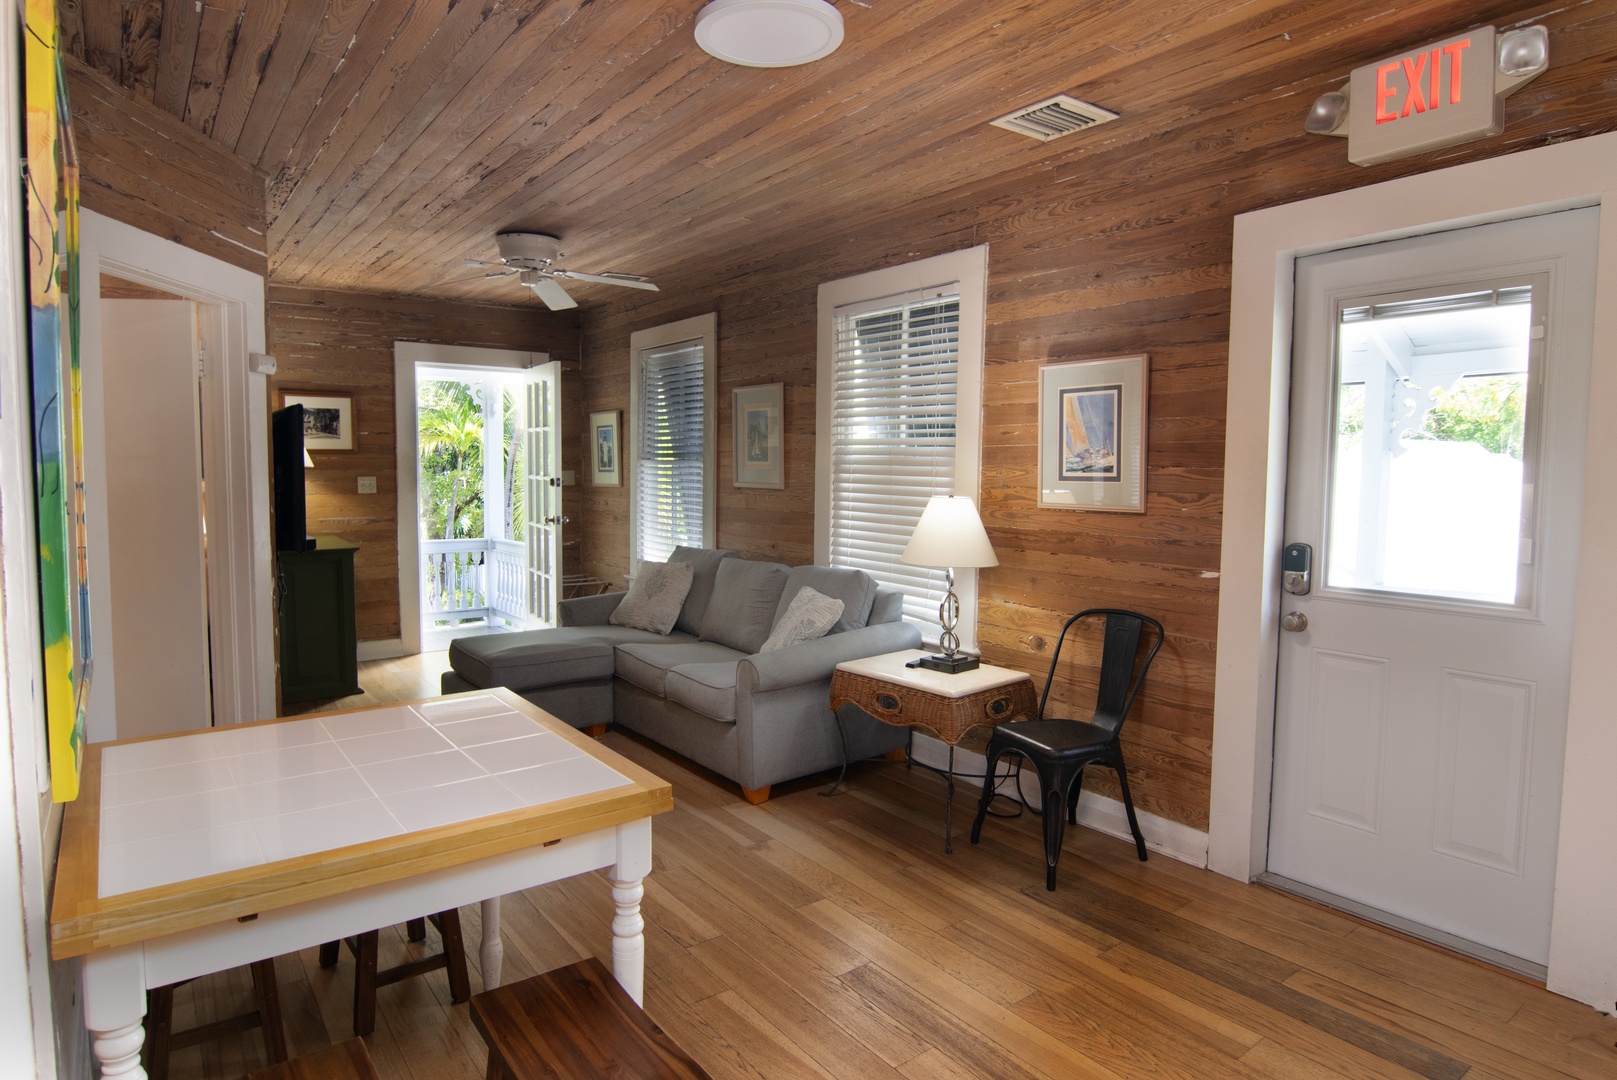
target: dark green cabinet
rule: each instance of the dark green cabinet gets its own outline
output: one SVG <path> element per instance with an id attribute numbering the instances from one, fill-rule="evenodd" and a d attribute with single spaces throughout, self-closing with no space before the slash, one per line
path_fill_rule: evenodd
<path id="1" fill-rule="evenodd" d="M 282 702 L 344 697 L 361 692 L 357 682 L 357 650 L 354 599 L 354 544 L 333 536 L 316 537 L 316 549 L 302 552 L 278 552 L 279 581 L 280 681 Z"/>

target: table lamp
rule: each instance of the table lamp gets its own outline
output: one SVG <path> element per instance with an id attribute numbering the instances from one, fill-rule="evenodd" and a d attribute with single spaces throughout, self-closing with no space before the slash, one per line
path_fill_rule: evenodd
<path id="1" fill-rule="evenodd" d="M 958 653 L 959 640 L 955 632 L 959 616 L 959 600 L 954 590 L 954 569 L 992 567 L 998 562 L 974 504 L 969 497 L 939 495 L 930 498 L 901 558 L 905 564 L 945 569 L 947 593 L 939 608 L 942 654 L 920 658 L 916 666 L 953 674 L 979 667 L 979 658 Z"/>

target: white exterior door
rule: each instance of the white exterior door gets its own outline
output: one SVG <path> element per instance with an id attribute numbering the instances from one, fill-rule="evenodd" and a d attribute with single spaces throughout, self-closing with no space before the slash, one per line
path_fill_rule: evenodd
<path id="1" fill-rule="evenodd" d="M 1298 261 L 1286 526 L 1287 549 L 1310 547 L 1308 583 L 1287 580 L 1283 594 L 1268 872 L 1387 915 L 1417 931 L 1428 928 L 1540 966 L 1547 960 L 1558 826 L 1586 417 L 1597 209 L 1590 208 L 1328 253 Z"/>
<path id="2" fill-rule="evenodd" d="M 560 400 L 560 363 L 553 360 L 528 371 L 524 389 L 526 405 L 525 469 L 526 481 L 524 508 L 526 516 L 527 576 L 526 604 L 528 617 L 536 624 L 555 626 L 562 574 L 562 528 L 568 520 L 561 512 L 562 492 Z"/>

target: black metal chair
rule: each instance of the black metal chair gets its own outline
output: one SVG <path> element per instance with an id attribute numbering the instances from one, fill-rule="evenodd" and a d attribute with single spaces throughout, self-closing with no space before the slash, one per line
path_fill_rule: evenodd
<path id="1" fill-rule="evenodd" d="M 994 776 L 999 758 L 1006 753 L 1017 753 L 1035 764 L 1041 783 L 1047 866 L 1047 889 L 1055 890 L 1056 872 L 1066 823 L 1078 824 L 1076 814 L 1084 767 L 1092 764 L 1108 765 L 1117 772 L 1127 818 L 1142 862 L 1148 857 L 1131 798 L 1119 733 L 1154 657 L 1163 643 L 1164 630 L 1157 620 L 1130 611 L 1097 608 L 1080 611 L 1064 624 L 1055 648 L 1036 719 L 995 726 L 988 745 L 984 787 L 969 839 L 978 844 L 984 820 L 995 794 Z M 1106 616 L 1096 706 L 1090 721 L 1046 718 L 1046 708 L 1062 648 L 1069 629 L 1090 616 Z M 1138 662 L 1145 626 L 1155 628 L 1155 637 L 1142 662 Z"/>

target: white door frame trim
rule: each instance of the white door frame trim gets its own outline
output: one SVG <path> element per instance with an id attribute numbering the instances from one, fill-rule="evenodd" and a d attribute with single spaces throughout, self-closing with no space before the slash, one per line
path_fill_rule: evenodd
<path id="1" fill-rule="evenodd" d="M 1443 169 L 1239 216 L 1235 218 L 1212 783 L 1210 804 L 1209 867 L 1228 876 L 1250 881 L 1265 866 L 1272 755 L 1288 408 L 1293 275 L 1297 257 L 1367 242 L 1587 205 L 1617 206 L 1617 134 L 1606 134 Z M 1617 697 L 1617 672 L 1608 659 L 1617 637 L 1607 613 L 1617 608 L 1617 565 L 1609 558 L 1609 539 L 1617 530 L 1617 425 L 1591 422 L 1585 455 L 1586 469 L 1559 849 L 1548 980 L 1550 990 L 1604 1008 L 1617 998 L 1617 938 L 1608 932 L 1617 888 L 1617 863 L 1610 858 L 1608 823 L 1617 818 L 1617 788 L 1608 778 L 1617 760 L 1617 726 L 1609 723 L 1609 702 Z M 1590 417 L 1617 416 L 1617 213 L 1606 213 L 1600 227 L 1590 399 Z"/>
<path id="2" fill-rule="evenodd" d="M 526 370 L 551 361 L 548 353 L 532 352 L 395 340 L 394 345 L 394 392 L 395 400 L 398 578 L 400 617 L 400 639 L 396 642 L 361 642 L 361 659 L 379 659 L 393 656 L 418 654 L 421 650 L 420 559 L 417 476 L 418 472 L 417 364 L 492 370 Z"/>
<path id="3" fill-rule="evenodd" d="M 80 269 L 82 282 L 80 312 L 92 640 L 95 663 L 86 718 L 90 741 L 114 737 L 113 696 L 116 674 L 107 591 L 109 577 L 104 420 L 108 406 L 103 393 L 99 281 L 102 271 L 198 301 L 204 337 L 218 353 L 209 357 L 204 391 L 213 407 L 202 436 L 210 481 L 208 495 L 210 582 L 225 583 L 225 595 L 210 600 L 216 718 L 235 724 L 273 717 L 275 696 L 266 376 L 249 373 L 249 355 L 265 350 L 265 285 L 261 276 L 89 210 L 81 211 Z"/>

